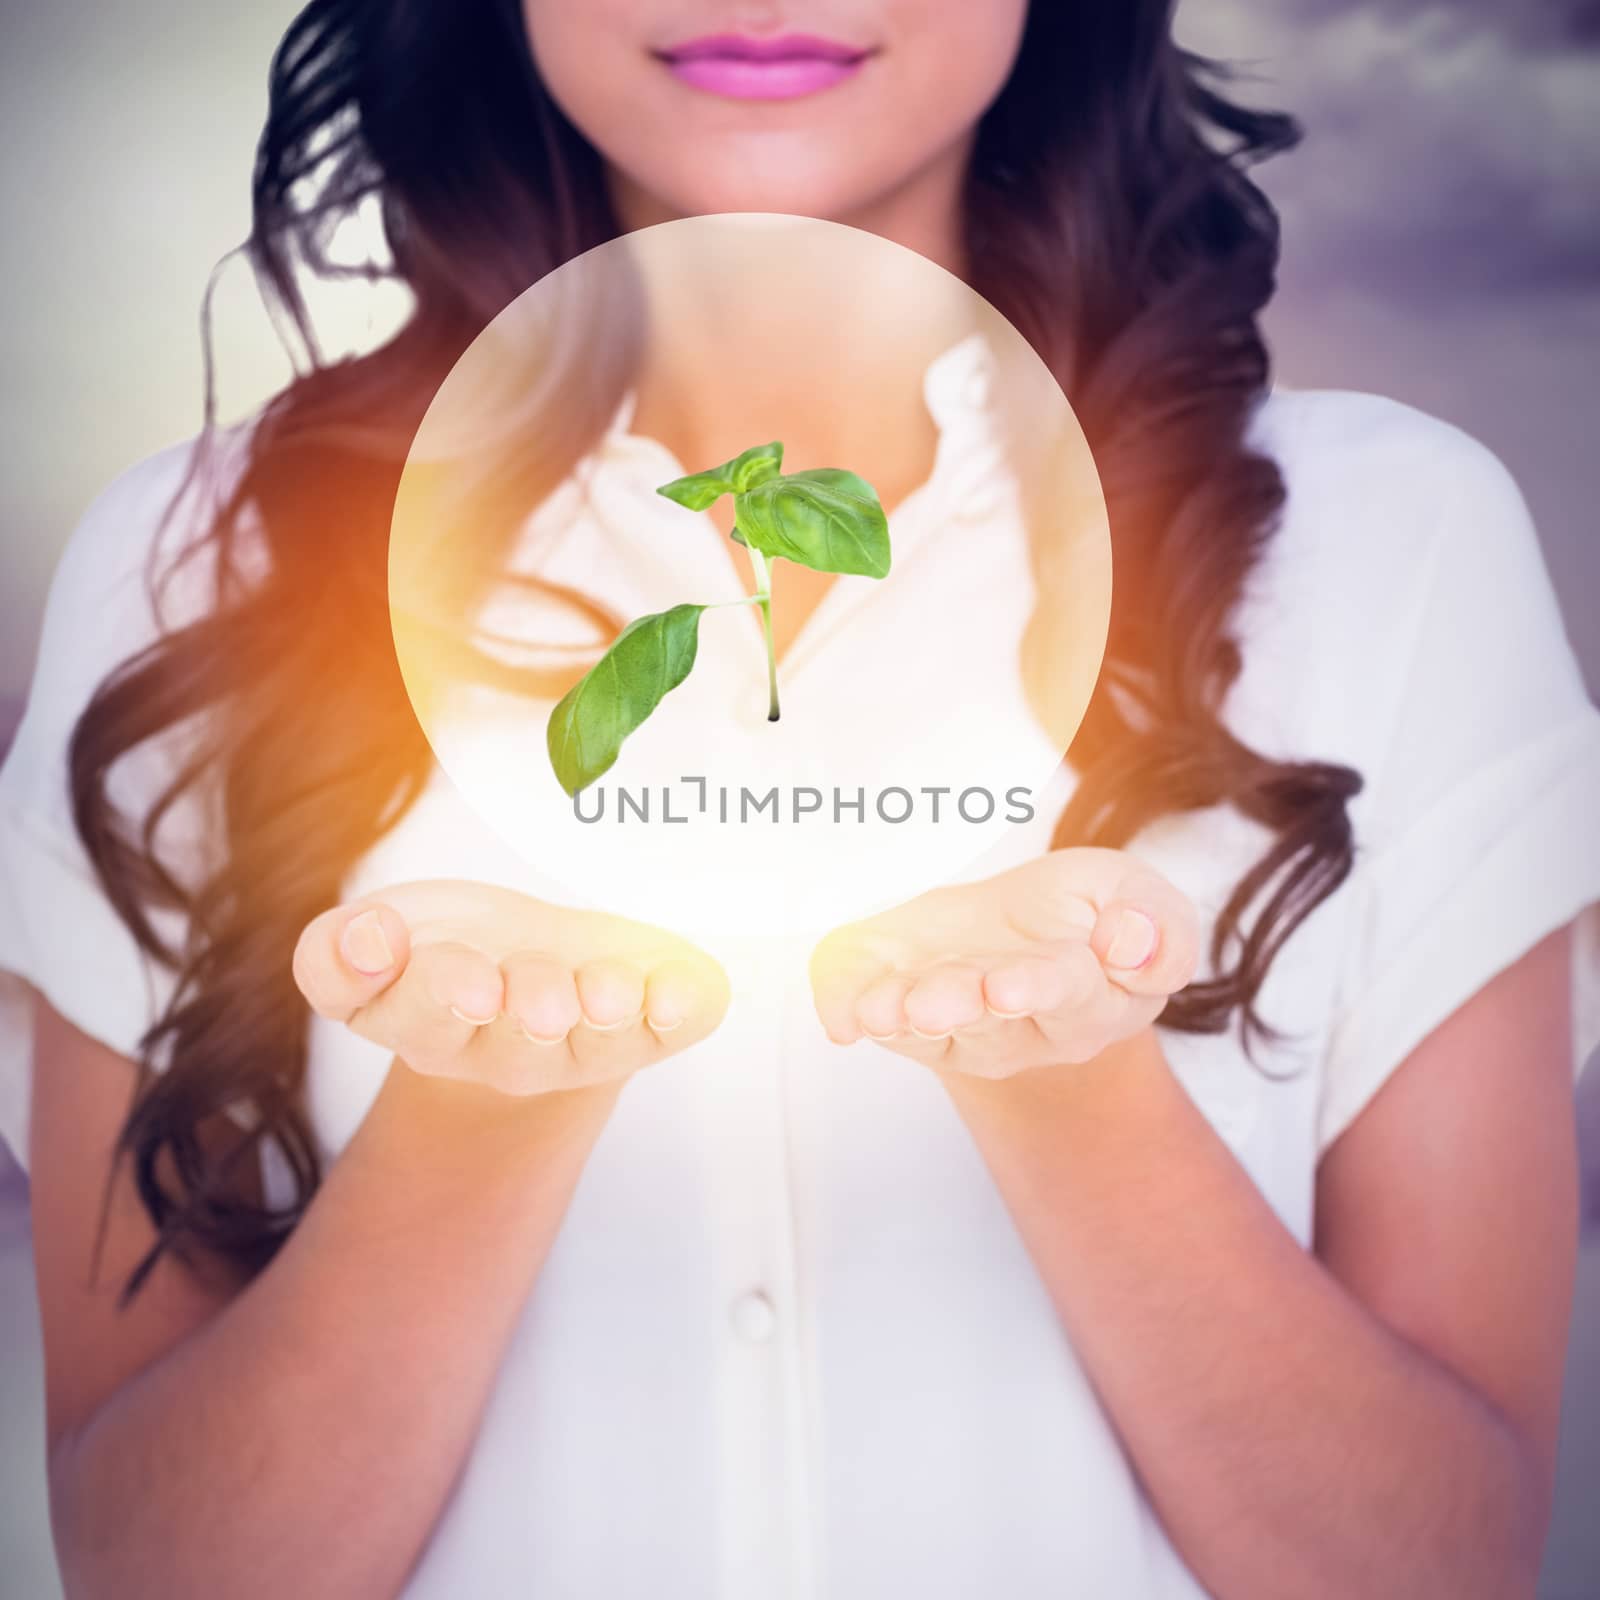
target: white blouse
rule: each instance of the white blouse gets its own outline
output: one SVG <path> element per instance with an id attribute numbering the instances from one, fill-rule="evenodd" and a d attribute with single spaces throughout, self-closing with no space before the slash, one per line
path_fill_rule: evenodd
<path id="1" fill-rule="evenodd" d="M 870 1042 L 833 1047 L 812 1014 L 802 953 L 792 939 L 726 938 L 714 951 L 729 966 L 736 1002 L 719 1033 L 626 1086 L 521 1319 L 465 1470 L 406 1593 L 418 1600 L 476 1597 L 834 1600 L 1201 1596 L 1146 1500 L 965 1130 L 933 1076 Z M 1497 458 L 1454 427 L 1373 395 L 1275 389 L 1256 416 L 1254 438 L 1282 464 L 1290 502 L 1237 618 L 1246 667 L 1227 708 L 1231 727 L 1265 753 L 1346 761 L 1363 773 L 1355 874 L 1287 944 L 1260 1002 L 1290 1039 L 1253 1068 L 1234 1037 L 1163 1036 L 1171 1067 L 1296 1240 L 1310 1247 L 1316 1163 L 1415 1046 L 1456 1007 L 1547 933 L 1577 917 L 1574 1051 L 1579 1062 L 1600 1039 L 1600 717 L 1584 692 L 1523 498 Z M 33 696 L 0 780 L 0 967 L 32 984 L 81 1029 L 129 1055 L 163 991 L 87 873 L 64 797 L 64 750 L 73 721 L 100 675 L 151 636 L 142 561 L 188 452 L 156 456 L 110 485 L 78 526 L 52 586 Z M 983 542 L 921 525 L 983 447 L 988 347 L 969 338 L 930 365 L 923 393 L 940 431 L 939 494 L 914 497 L 892 521 L 896 550 L 921 549 L 1012 640 L 1031 600 L 1025 561 L 995 561 L 1022 538 L 994 503 Z M 426 876 L 482 877 L 561 900 L 568 886 L 533 867 L 438 768 L 422 799 L 349 875 L 349 896 Z M 1153 825 L 1135 846 L 1212 915 L 1264 844 L 1260 830 L 1221 808 Z M 384 1053 L 332 1023 L 313 1022 L 306 1099 L 318 1141 L 333 1160 L 365 1113 L 387 1067 Z M 626 406 L 593 457 L 592 538 L 616 540 L 666 473 L 660 445 L 628 433 Z M 0 975 L 0 1133 L 25 1163 L 30 1046 L 22 986 Z M 967 877 L 1040 853 L 1073 781 L 1062 768 L 1029 825 L 1009 827 Z M 850 600 L 886 654 L 916 644 L 887 584 Z M 863 629 L 809 629 L 805 671 L 820 678 Z M 161 769 L 158 751 L 118 771 L 119 792 L 135 806 Z M 954 691 L 963 663 L 955 650 L 920 657 Z"/>

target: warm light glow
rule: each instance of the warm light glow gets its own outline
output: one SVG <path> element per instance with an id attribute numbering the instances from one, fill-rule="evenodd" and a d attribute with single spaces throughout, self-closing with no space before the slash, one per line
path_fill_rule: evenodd
<path id="1" fill-rule="evenodd" d="M 389 569 L 397 645 L 409 692 L 439 762 L 476 811 L 526 858 L 584 902 L 695 934 L 817 931 L 946 881 L 1027 817 L 1075 730 L 1099 667 L 1109 609 L 1110 559 L 1103 501 L 1082 433 L 1056 383 L 1018 333 L 958 280 L 913 252 L 864 232 L 810 219 L 761 215 L 692 218 L 637 232 L 574 261 L 532 287 L 471 347 L 441 389 L 417 437 L 396 504 Z M 901 422 L 937 425 L 933 468 L 908 495 L 885 495 L 894 560 L 887 578 L 836 577 L 779 662 L 783 719 L 769 722 L 766 655 L 746 556 L 713 520 L 654 493 L 659 485 L 766 441 L 824 437 L 834 395 L 858 398 L 869 383 L 878 425 L 842 460 L 785 456 L 784 471 L 843 466 L 869 479 L 909 452 Z M 556 782 L 546 749 L 546 722 L 561 693 L 602 651 L 610 635 L 560 598 L 575 591 L 620 623 L 685 602 L 705 604 L 694 671 L 626 741 L 614 767 L 573 801 Z M 741 397 L 707 459 L 680 463 L 665 442 L 627 427 L 645 373 L 657 394 L 694 398 L 708 382 Z M 1019 644 L 1030 620 L 1036 566 L 1055 595 L 1070 595 L 1070 637 L 1051 656 L 1050 721 L 1024 690 Z M 474 678 L 462 645 L 470 621 L 488 658 L 553 673 L 537 693 Z M 962 691 L 931 698 L 924 686 L 953 651 L 966 663 Z M 1038 482 L 1041 512 L 1030 535 L 1022 484 Z M 775 611 L 796 568 L 780 560 L 773 575 Z M 572 430 L 583 405 L 592 408 L 587 436 Z"/>

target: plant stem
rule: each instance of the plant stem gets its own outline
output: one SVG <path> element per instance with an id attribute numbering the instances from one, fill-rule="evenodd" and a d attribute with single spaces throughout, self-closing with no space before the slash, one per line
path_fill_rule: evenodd
<path id="1" fill-rule="evenodd" d="M 761 611 L 766 647 L 769 678 L 769 721 L 774 722 L 780 720 L 780 711 L 775 644 L 771 620 L 771 582 L 770 571 L 762 553 L 747 543 L 757 590 L 754 597 Z"/>
<path id="2" fill-rule="evenodd" d="M 769 675 L 769 721 L 776 722 L 780 717 L 780 711 L 774 638 L 772 631 L 770 597 L 763 599 L 760 603 L 766 640 L 767 655 Z"/>

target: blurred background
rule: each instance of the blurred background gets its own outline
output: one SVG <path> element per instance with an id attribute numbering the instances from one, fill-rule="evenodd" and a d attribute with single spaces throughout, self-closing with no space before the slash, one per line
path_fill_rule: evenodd
<path id="1" fill-rule="evenodd" d="M 1590 690 L 1600 687 L 1600 558 L 1592 508 L 1600 498 L 1600 457 L 1593 440 L 1600 376 L 1600 5 L 1594 0 L 1181 0 L 1180 31 L 1191 48 L 1236 62 L 1246 97 L 1294 111 L 1307 126 L 1307 145 L 1261 174 L 1286 220 L 1283 290 L 1267 322 L 1283 383 L 1384 392 L 1461 425 L 1500 453 L 1528 493 Z M 126 466 L 197 431 L 203 391 L 198 311 L 210 269 L 248 230 L 248 180 L 271 52 L 298 5 L 289 0 L 218 6 L 208 0 L 0 0 L 0 279 L 0 746 L 26 692 L 46 585 L 63 543 L 93 495 Z M 24 1180 L 0 1169 L 0 1597 L 49 1600 L 58 1595 L 39 1469 L 43 1437 Z M 1592 1229 L 1583 1254 L 1569 1370 L 1558 1504 L 1540 1600 L 1595 1600 L 1600 1573 L 1600 1239 Z M 289 374 L 243 263 L 232 262 L 220 277 L 214 311 L 223 415 L 244 414 Z M 353 290 L 323 308 L 337 322 L 329 353 L 381 337 L 398 308 Z M 1583 1114 L 1600 1149 L 1600 1069 L 1585 1080 Z"/>

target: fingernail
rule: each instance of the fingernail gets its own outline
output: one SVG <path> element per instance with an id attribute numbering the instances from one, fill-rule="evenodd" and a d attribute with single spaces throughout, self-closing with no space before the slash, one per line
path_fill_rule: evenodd
<path id="1" fill-rule="evenodd" d="M 535 1032 L 518 1022 L 513 1022 L 514 1029 L 517 1034 L 528 1041 L 543 1046 L 550 1046 L 564 1043 L 568 1035 L 564 1032 L 555 1036 L 543 1035 Z"/>
<path id="2" fill-rule="evenodd" d="M 589 1020 L 588 1025 L 593 1031 L 602 1032 L 608 1032 L 617 1031 L 631 1026 L 639 1022 L 642 1018 L 643 1013 L 637 1013 L 632 1016 L 610 1023 L 602 1024 Z"/>
<path id="3" fill-rule="evenodd" d="M 650 1019 L 649 1025 L 656 1033 L 666 1033 L 674 1030 L 682 1025 L 684 1018 L 677 1018 L 669 1021 Z"/>
<path id="4" fill-rule="evenodd" d="M 468 1014 L 455 1005 L 451 1005 L 449 1009 L 454 1016 L 462 1022 L 474 1027 L 484 1027 L 496 1020 L 495 1016 L 479 1018 Z"/>
<path id="5" fill-rule="evenodd" d="M 387 971 L 394 966 L 395 958 L 384 931 L 380 917 L 376 911 L 368 910 L 359 914 L 347 924 L 341 936 L 340 947 L 345 958 L 354 969 L 364 975 L 375 976 Z"/>
<path id="6" fill-rule="evenodd" d="M 1106 955 L 1106 965 L 1122 971 L 1134 971 L 1146 965 L 1155 953 L 1159 933 L 1152 919 L 1137 910 L 1125 909 L 1119 913 L 1117 924 Z"/>
<path id="7" fill-rule="evenodd" d="M 862 1028 L 864 1036 L 876 1042 L 888 1042 L 899 1038 L 899 1033 L 881 1034 Z"/>

